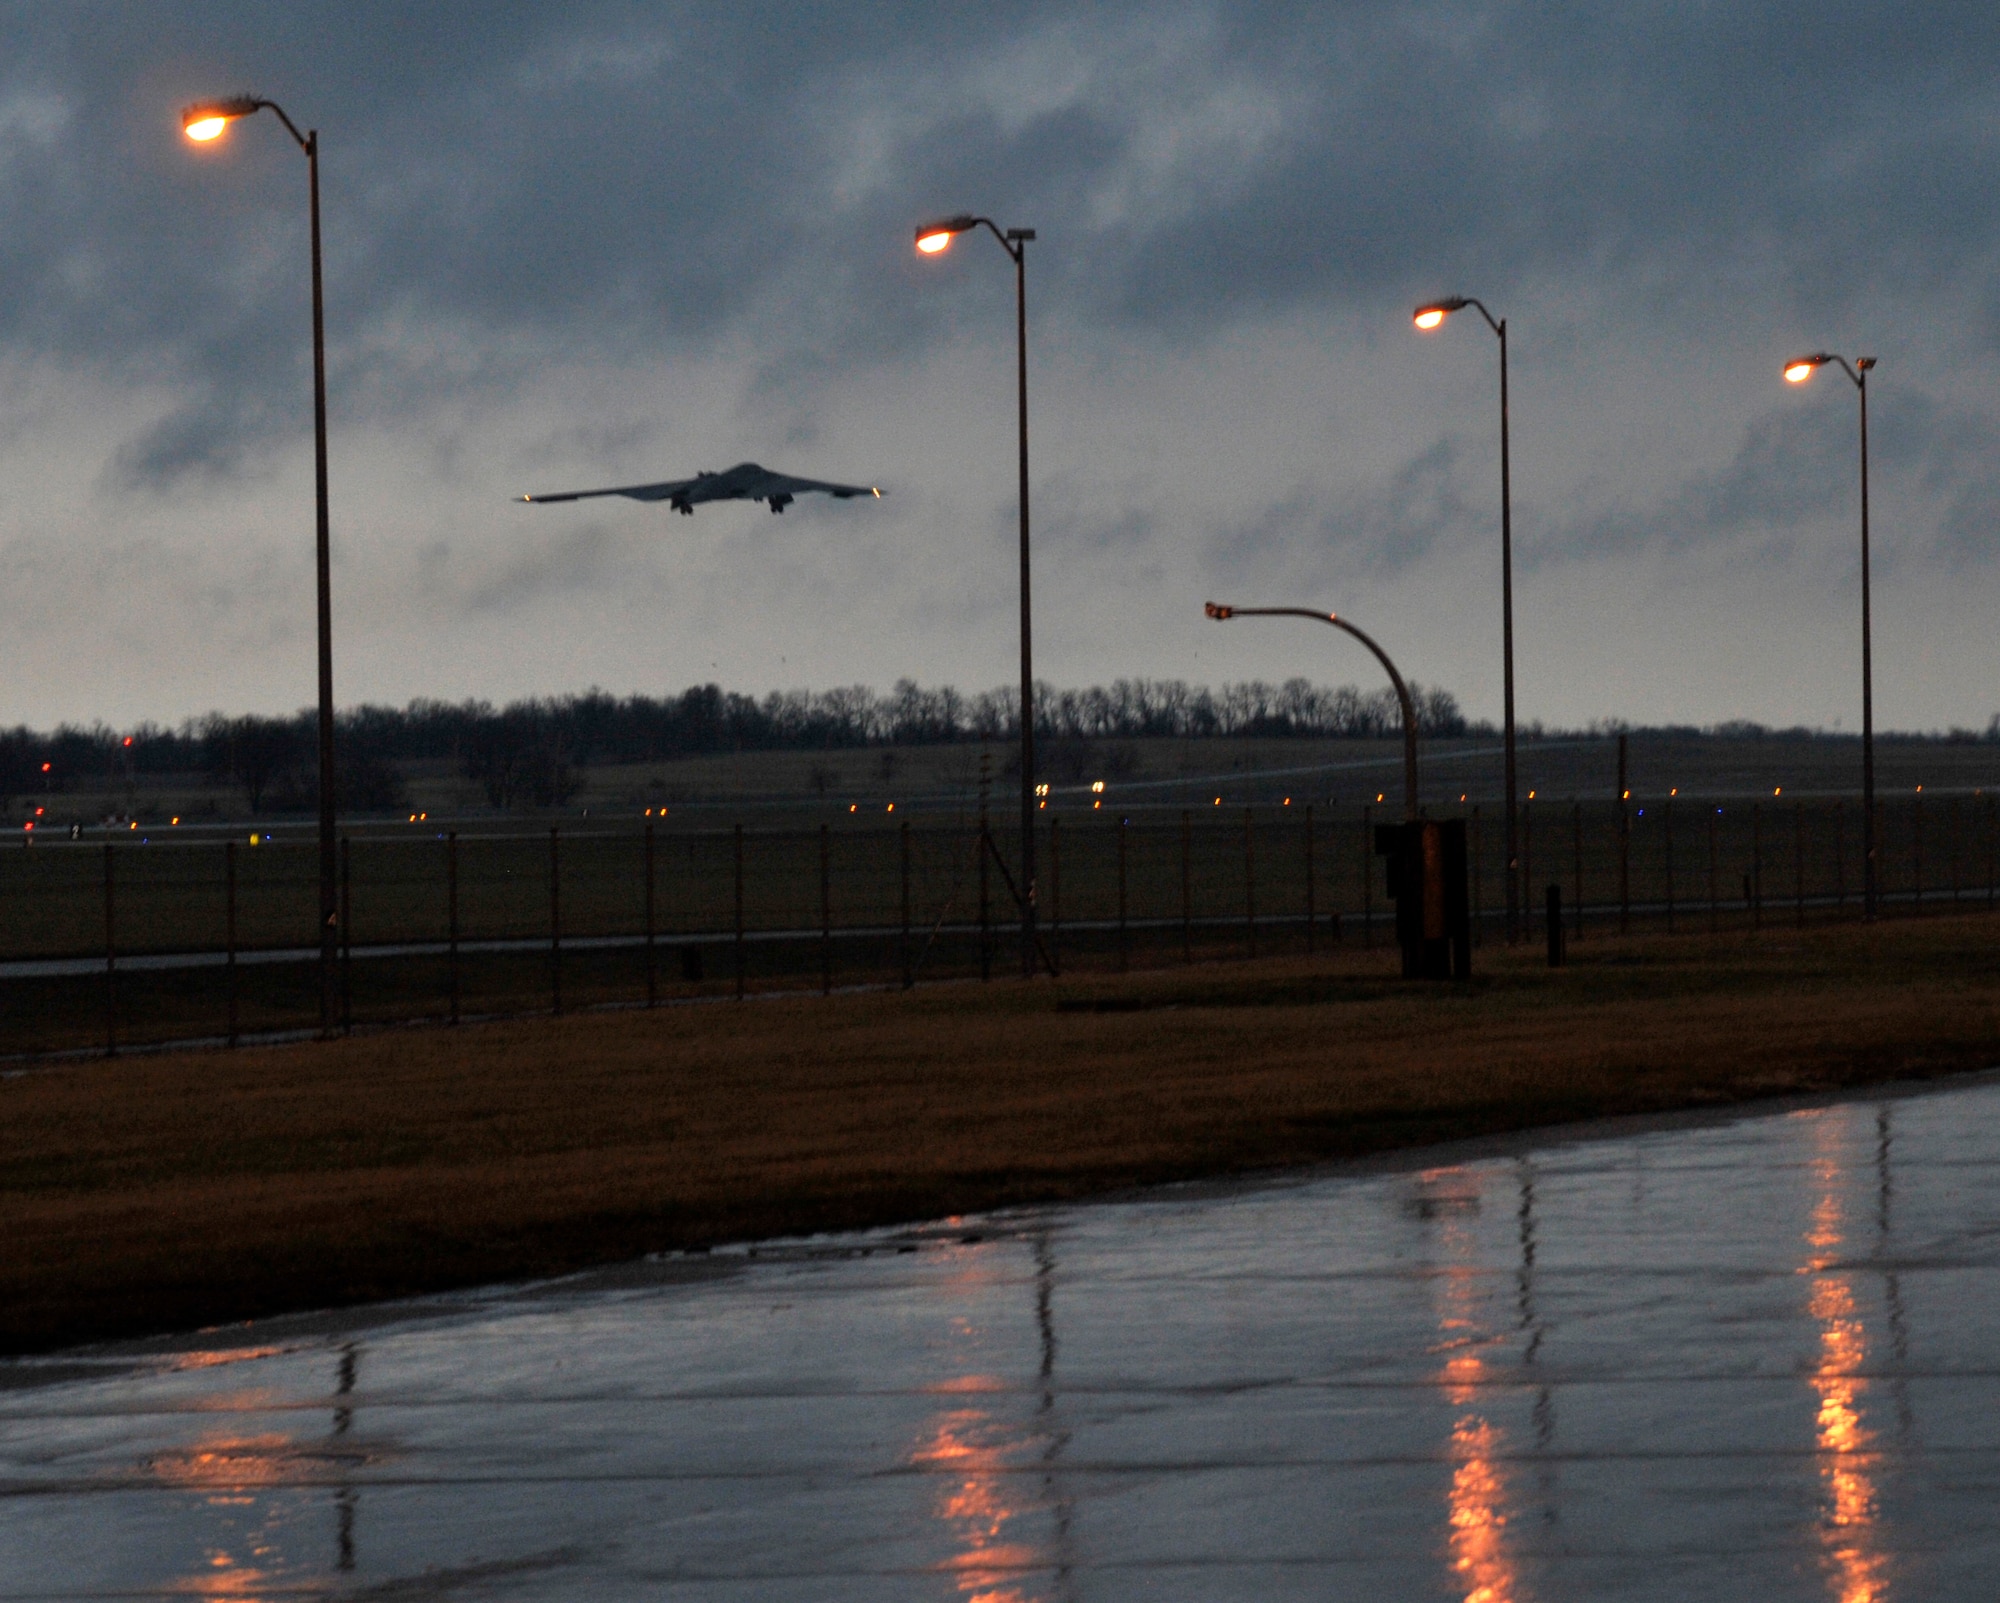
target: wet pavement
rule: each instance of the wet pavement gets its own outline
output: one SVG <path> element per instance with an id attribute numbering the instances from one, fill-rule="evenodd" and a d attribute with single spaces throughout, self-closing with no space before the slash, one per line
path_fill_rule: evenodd
<path id="1" fill-rule="evenodd" d="M 377 1596 L 519 1599 L 1459 1599 L 1992 1599 L 2000 1586 L 2000 1079 L 1702 1123 L 1544 1137 L 1237 1187 L 1194 1188 L 889 1233 L 653 1262 L 574 1280 L 0 1366 L 0 1598 Z"/>

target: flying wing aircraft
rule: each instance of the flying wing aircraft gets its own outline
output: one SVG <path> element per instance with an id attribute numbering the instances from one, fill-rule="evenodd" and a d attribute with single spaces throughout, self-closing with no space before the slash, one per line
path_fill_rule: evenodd
<path id="1" fill-rule="evenodd" d="M 666 502 L 677 512 L 690 516 L 696 504 L 713 501 L 742 500 L 767 502 L 772 512 L 780 514 L 800 494 L 816 492 L 842 499 L 883 494 L 877 487 L 836 484 L 777 473 L 747 461 L 720 473 L 700 472 L 694 478 L 650 484 L 548 494 L 522 495 L 519 500 L 529 503 L 555 503 L 605 496 L 620 496 L 644 502 Z"/>

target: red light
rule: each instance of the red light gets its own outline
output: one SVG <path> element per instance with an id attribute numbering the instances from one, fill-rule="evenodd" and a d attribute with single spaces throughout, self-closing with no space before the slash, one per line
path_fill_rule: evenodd
<path id="1" fill-rule="evenodd" d="M 41 766 L 41 771 L 47 773 L 51 771 L 51 763 L 45 761 Z"/>
<path id="2" fill-rule="evenodd" d="M 24 830 L 31 831 L 35 828 L 35 824 L 31 821 L 29 821 L 24 824 Z"/>
<path id="3" fill-rule="evenodd" d="M 133 743 L 133 737 L 128 736 L 123 739 L 123 746 L 130 747 Z"/>
<path id="4" fill-rule="evenodd" d="M 37 817 L 43 816 L 46 808 L 38 806 L 35 811 Z"/>

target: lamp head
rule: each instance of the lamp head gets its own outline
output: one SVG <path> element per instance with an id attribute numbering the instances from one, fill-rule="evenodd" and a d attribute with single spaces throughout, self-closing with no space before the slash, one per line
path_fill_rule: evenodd
<path id="1" fill-rule="evenodd" d="M 947 249 L 955 235 L 975 226 L 977 220 L 969 215 L 959 215 L 921 225 L 915 232 L 915 244 L 920 253 L 935 255 Z"/>
<path id="2" fill-rule="evenodd" d="M 1232 617 L 1234 609 L 1229 605 L 1212 602 L 1205 603 L 1205 613 L 1209 618 L 1217 620 L 1226 620 Z"/>
<path id="3" fill-rule="evenodd" d="M 1800 384 L 1808 380 L 1817 369 L 1833 359 L 1829 353 L 1816 353 L 1792 359 L 1784 368 L 1784 377 L 1789 383 Z"/>
<path id="4" fill-rule="evenodd" d="M 252 114 L 259 109 L 259 103 L 254 97 L 241 96 L 212 101 L 199 102 L 185 108 L 182 114 L 183 130 L 188 139 L 198 142 L 210 142 L 220 137 L 230 122 Z"/>
<path id="5" fill-rule="evenodd" d="M 1431 331 L 1439 327 L 1450 314 L 1461 309 L 1469 303 L 1465 297 L 1448 297 L 1420 306 L 1414 314 L 1413 321 L 1418 330 Z"/>

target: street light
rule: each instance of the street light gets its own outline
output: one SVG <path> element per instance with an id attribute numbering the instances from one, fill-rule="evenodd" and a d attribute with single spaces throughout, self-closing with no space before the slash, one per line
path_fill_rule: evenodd
<path id="1" fill-rule="evenodd" d="M 1030 525 L 1025 307 L 1025 244 L 1037 239 L 1034 229 L 1001 229 L 988 218 L 962 214 L 920 226 L 915 232 L 916 249 L 927 256 L 944 254 L 956 236 L 983 226 L 996 238 L 1015 265 L 1017 293 L 1017 365 L 1019 460 L 1019 587 L 1021 672 L 1020 727 L 1020 787 L 1022 892 L 1021 962 L 1023 979 L 1034 977 L 1037 961 L 1035 848 L 1034 731 L 1035 712 L 1031 644 Z"/>
<path id="2" fill-rule="evenodd" d="M 1403 679 L 1383 648 L 1370 636 L 1339 614 L 1296 607 L 1243 607 L 1209 602 L 1205 604 L 1205 615 L 1219 621 L 1248 616 L 1294 616 L 1312 619 L 1339 628 L 1358 640 L 1373 653 L 1390 678 L 1399 702 L 1402 717 L 1404 758 L 1404 816 L 1407 821 L 1415 821 L 1419 816 L 1417 718 L 1414 704 Z"/>
<path id="3" fill-rule="evenodd" d="M 276 101 L 247 96 L 196 103 L 182 113 L 183 132 L 192 142 L 207 143 L 217 140 L 233 122 L 269 108 L 295 140 L 308 160 L 312 294 L 315 430 L 318 685 L 320 1013 L 322 1036 L 331 1035 L 336 1017 L 338 936 L 337 857 L 335 810 L 334 729 L 330 602 L 329 518 L 322 273 L 317 130 L 300 131 Z"/>
<path id="4" fill-rule="evenodd" d="M 1428 332 L 1440 328 L 1448 316 L 1469 306 L 1477 309 L 1499 339 L 1501 476 L 1502 484 L 1503 672 L 1505 825 L 1506 835 L 1506 936 L 1510 944 L 1517 938 L 1520 902 L 1517 803 L 1514 666 L 1511 567 L 1511 498 L 1508 389 L 1507 321 L 1495 319 L 1479 300 L 1454 295 L 1418 307 L 1412 318 L 1417 329 Z"/>
<path id="5" fill-rule="evenodd" d="M 1793 359 L 1785 365 L 1784 376 L 1789 383 L 1804 384 L 1821 366 L 1836 363 L 1856 385 L 1859 394 L 1862 663 L 1862 718 L 1864 809 L 1864 918 L 1875 918 L 1877 898 L 1877 858 L 1872 727 L 1872 666 L 1866 375 L 1877 364 L 1874 357 L 1857 357 L 1852 364 L 1837 354 L 1821 352 Z"/>

